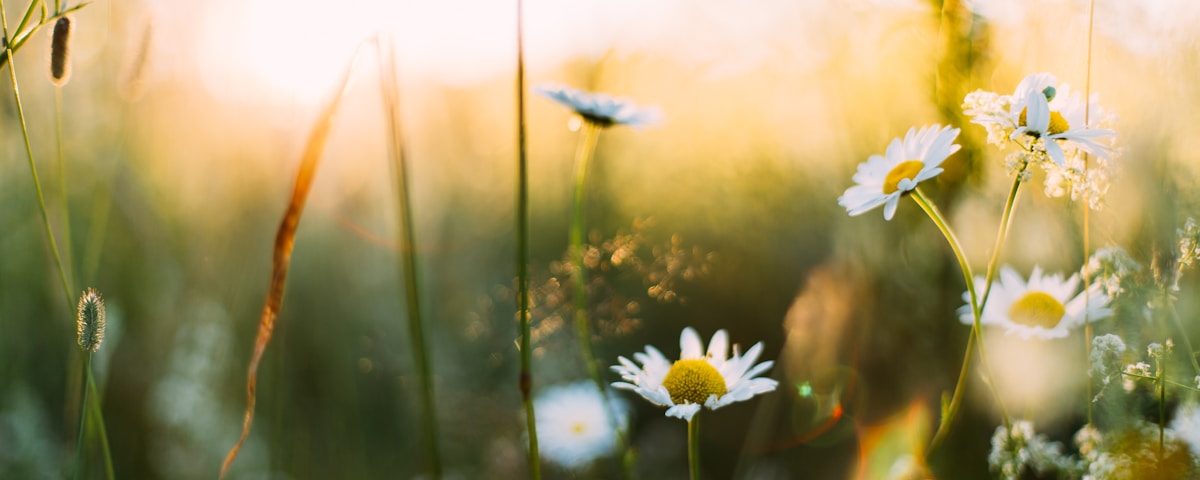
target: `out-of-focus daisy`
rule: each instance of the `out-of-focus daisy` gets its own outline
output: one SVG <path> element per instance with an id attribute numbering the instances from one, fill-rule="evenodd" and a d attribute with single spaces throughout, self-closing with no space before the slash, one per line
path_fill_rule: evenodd
<path id="1" fill-rule="evenodd" d="M 658 108 L 638 106 L 629 99 L 598 93 L 587 92 L 561 85 L 547 84 L 534 87 L 535 92 L 548 98 L 573 110 L 587 121 L 601 127 L 609 127 L 615 125 L 628 125 L 636 128 L 655 125 L 661 122 L 662 115 Z"/>
<path id="2" fill-rule="evenodd" d="M 900 197 L 915 189 L 920 182 L 934 177 L 944 171 L 940 166 L 945 159 L 960 149 L 959 145 L 953 143 L 961 130 L 947 126 L 931 125 L 919 129 L 911 128 L 903 139 L 896 138 L 889 144 L 884 155 L 873 155 L 865 162 L 860 164 L 853 179 L 857 184 L 847 189 L 838 200 L 839 205 L 845 207 L 851 216 L 859 215 L 884 204 L 884 220 L 890 220 L 896 211 Z"/>
<path id="3" fill-rule="evenodd" d="M 537 430 L 540 444 L 539 450 L 542 457 L 570 469 L 585 467 L 598 458 L 613 454 L 617 432 L 614 428 L 625 429 L 628 423 L 628 405 L 617 398 L 610 398 L 616 421 L 612 421 L 604 400 L 594 383 L 587 380 L 575 383 L 547 388 L 541 392 L 535 400 Z"/>
<path id="4" fill-rule="evenodd" d="M 1066 337 L 1071 329 L 1086 322 L 1106 318 L 1112 311 L 1107 307 L 1109 300 L 1099 283 L 1093 283 L 1087 292 L 1076 292 L 1080 282 L 1077 274 L 1065 280 L 1061 274 L 1044 275 L 1039 267 L 1035 266 L 1027 283 L 1012 267 L 1005 266 L 1000 271 L 999 282 L 993 285 L 981 317 L 981 324 L 1005 327 L 1008 334 L 1015 334 L 1024 339 L 1032 338 L 1049 339 Z M 963 299 L 969 303 L 959 309 L 960 319 L 964 324 L 973 324 L 973 317 L 969 301 L 969 293 L 964 292 Z M 976 276 L 976 291 L 981 292 L 987 287 L 983 276 Z"/>
<path id="5" fill-rule="evenodd" d="M 641 367 L 623 356 L 618 359 L 620 364 L 612 367 L 626 381 L 612 383 L 614 387 L 633 391 L 654 404 L 668 407 L 666 415 L 690 421 L 703 405 L 714 410 L 735 402 L 747 400 L 758 394 L 773 391 L 778 382 L 768 378 L 754 378 L 774 366 L 771 360 L 754 365 L 764 347 L 760 341 L 742 355 L 737 345 L 733 345 L 733 356 L 727 358 L 728 336 L 726 330 L 719 330 L 713 335 L 706 353 L 701 338 L 693 328 L 687 327 L 682 331 L 680 341 L 681 352 L 680 359 L 672 363 L 657 348 L 647 345 L 644 353 L 633 354 Z"/>

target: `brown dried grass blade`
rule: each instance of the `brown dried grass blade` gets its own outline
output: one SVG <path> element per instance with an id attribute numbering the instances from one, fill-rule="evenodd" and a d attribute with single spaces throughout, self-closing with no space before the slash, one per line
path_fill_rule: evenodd
<path id="1" fill-rule="evenodd" d="M 296 176 L 291 198 L 288 204 L 274 242 L 271 279 L 260 320 L 252 356 L 248 368 L 247 391 L 247 404 L 244 415 L 241 435 L 224 460 L 219 478 L 223 479 L 248 436 L 252 425 L 256 398 L 257 369 L 266 347 L 271 339 L 284 294 L 287 274 L 294 245 L 295 235 L 332 123 L 333 119 L 347 86 L 353 64 L 353 58 L 343 74 L 336 89 L 321 113 L 308 138 L 302 154 L 300 166 Z"/>

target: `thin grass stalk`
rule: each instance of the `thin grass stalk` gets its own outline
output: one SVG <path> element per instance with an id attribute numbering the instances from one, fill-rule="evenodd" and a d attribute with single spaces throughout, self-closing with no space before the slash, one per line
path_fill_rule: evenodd
<path id="1" fill-rule="evenodd" d="M 688 446 L 689 480 L 700 480 L 699 437 L 699 412 L 688 421 Z"/>
<path id="2" fill-rule="evenodd" d="M 541 478 L 535 411 L 532 395 L 533 382 L 531 371 L 531 325 L 528 270 L 529 258 L 529 222 L 528 175 L 525 99 L 525 77 L 523 21 L 523 0 L 516 0 L 517 20 L 516 26 L 517 54 L 516 76 L 517 146 L 518 153 L 517 164 L 516 233 L 517 247 L 516 253 L 518 321 L 520 333 L 519 355 L 520 359 L 520 369 L 518 385 L 524 404 L 528 443 L 529 478 L 536 480 Z"/>
<path id="3" fill-rule="evenodd" d="M 15 62 L 9 65 L 10 79 L 27 158 L 33 181 L 44 228 L 59 275 L 60 281 L 68 311 L 74 311 L 72 290 L 58 247 L 48 215 L 45 199 L 36 167 L 22 105 L 17 77 L 15 70 Z M 8 38 L 7 19 L 3 0 L 0 0 L 0 27 L 2 27 L 3 38 Z M 12 57 L 15 46 L 4 42 L 4 61 Z M 0 62 L 1 67 L 5 61 Z"/>
<path id="4" fill-rule="evenodd" d="M 1166 414 L 1165 413 L 1165 394 L 1167 362 L 1166 352 L 1169 350 L 1164 346 L 1163 351 L 1163 355 L 1157 359 L 1158 369 L 1157 369 L 1159 396 L 1158 408 L 1159 412 L 1159 447 L 1158 445 L 1159 460 L 1161 461 L 1164 455 Z"/>
<path id="5" fill-rule="evenodd" d="M 1094 22 L 1095 1 L 1091 0 L 1089 4 L 1089 12 L 1085 78 L 1085 94 L 1084 98 L 1085 126 L 1090 125 L 1090 97 L 1092 46 Z M 1085 205 L 1083 209 L 1083 249 L 1085 270 L 1089 264 L 1090 254 L 1090 205 Z M 1084 327 L 1085 359 L 1090 359 L 1092 336 L 1090 313 L 1090 308 L 1085 308 Z M 1094 387 L 1089 377 L 1086 388 L 1087 398 L 1086 404 L 1088 426 L 1093 423 L 1093 411 L 1092 400 Z M 1091 272 L 1086 272 L 1083 276 L 1084 286 L 1085 305 L 1090 305 Z M 1084 152 L 1084 170 L 1088 165 L 1088 154 Z"/>
<path id="6" fill-rule="evenodd" d="M 228 453 L 222 465 L 219 478 L 224 478 L 249 434 L 253 421 L 256 393 L 258 365 L 272 336 L 282 302 L 297 228 L 332 126 L 332 121 L 347 87 L 357 50 L 344 72 L 332 96 L 319 115 L 317 121 L 309 135 L 302 154 L 300 165 L 295 177 L 292 193 L 277 232 L 273 247 L 272 264 L 272 274 L 260 319 L 252 355 L 247 370 L 247 406 L 244 412 L 242 430 L 238 440 Z"/>
<path id="7" fill-rule="evenodd" d="M 982 339 L 981 314 L 981 309 L 974 282 L 974 276 L 966 259 L 960 244 L 952 230 L 945 222 L 944 218 L 935 206 L 927 200 L 919 187 L 912 191 L 911 196 L 914 200 L 931 219 L 941 232 L 949 244 L 955 255 L 966 283 L 972 309 L 973 319 L 972 334 L 976 340 L 981 363 L 983 365 L 988 384 L 994 396 L 1001 414 L 1005 428 L 1010 428 L 1011 422 L 995 382 L 995 378 L 986 355 Z M 949 427 L 944 428 L 940 425 L 929 450 L 940 444 Z M 946 412 L 946 419 L 953 419 L 957 412 L 957 405 L 952 405 L 955 410 Z M 941 425 L 949 424 L 944 418 Z M 959 384 L 963 382 L 960 374 Z"/>
<path id="8" fill-rule="evenodd" d="M 413 344 L 413 355 L 421 390 L 421 400 L 423 408 L 422 422 L 429 464 L 434 479 L 442 477 L 442 463 L 438 441 L 437 412 L 434 400 L 434 386 L 420 305 L 416 248 L 406 157 L 406 151 L 400 118 L 399 85 L 397 80 L 394 50 L 389 43 L 376 38 L 382 97 L 389 128 L 389 153 L 395 181 L 400 249 L 405 255 L 400 264 L 405 290 L 409 331 Z"/>
<path id="9" fill-rule="evenodd" d="M 105 468 L 106 478 L 110 480 L 115 479 L 115 477 L 110 446 L 102 411 L 101 403 L 100 403 L 102 396 L 95 382 L 93 373 L 90 364 L 86 371 L 87 385 L 87 389 L 91 389 L 91 402 L 89 408 L 91 409 L 90 420 L 95 422 L 98 429 L 98 434 L 100 438 L 102 456 Z"/>
<path id="10" fill-rule="evenodd" d="M 84 382 L 82 403 L 80 405 L 80 415 L 77 438 L 73 478 L 78 479 L 82 470 L 82 460 L 83 442 L 89 404 L 89 393 L 90 389 L 87 385 L 90 379 L 90 367 L 92 355 L 88 353 L 84 355 L 84 362 L 85 378 Z"/>
<path id="11" fill-rule="evenodd" d="M 62 86 L 55 86 L 55 131 L 60 202 L 62 213 L 63 253 L 69 287 L 74 284 L 74 264 L 71 245 L 72 241 L 69 203 L 66 177 L 65 156 L 63 145 L 63 109 Z"/>

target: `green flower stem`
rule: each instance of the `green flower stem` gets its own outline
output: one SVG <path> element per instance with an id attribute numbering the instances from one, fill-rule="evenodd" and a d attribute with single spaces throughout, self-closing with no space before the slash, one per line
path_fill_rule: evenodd
<path id="1" fill-rule="evenodd" d="M 981 313 L 989 297 L 990 292 L 997 269 L 1001 250 L 1009 231 L 1013 211 L 1021 183 L 1021 175 L 1024 171 L 1024 166 L 1015 175 L 1001 218 L 1001 226 L 998 231 L 992 255 L 988 265 L 985 280 L 985 288 L 979 304 Z M 946 415 L 939 428 L 931 444 L 931 450 L 942 442 L 956 416 L 965 392 L 965 382 L 971 370 L 974 349 L 976 341 L 975 328 L 969 337 L 960 372 L 950 403 L 946 408 Z"/>
<path id="2" fill-rule="evenodd" d="M 1158 382 L 1159 398 L 1159 458 L 1163 458 L 1164 446 L 1164 433 L 1166 420 L 1165 411 L 1165 398 L 1166 376 L 1167 363 L 1164 357 L 1155 360 L 1158 367 L 1158 374 L 1159 378 Z"/>
<path id="3" fill-rule="evenodd" d="M 87 388 L 92 391 L 90 407 L 91 411 L 91 419 L 96 422 L 100 438 L 103 457 L 105 464 L 106 478 L 110 480 L 115 479 L 111 452 L 100 402 L 101 396 L 95 382 L 90 363 L 86 373 L 87 377 Z"/>
<path id="4" fill-rule="evenodd" d="M 966 283 L 974 320 L 972 334 L 978 347 L 980 359 L 985 371 L 987 382 L 997 402 L 1005 427 L 1010 428 L 1011 422 L 995 384 L 993 374 L 983 346 L 981 322 L 981 309 L 978 296 L 975 288 L 974 277 L 958 240 L 934 204 L 929 202 L 918 186 L 911 194 L 911 198 L 922 208 L 943 234 L 955 254 Z M 937 432 L 931 442 L 930 451 L 942 442 L 961 404 L 962 392 L 968 371 L 965 364 L 969 364 L 970 349 L 968 349 L 963 369 L 955 389 L 958 401 L 952 400 L 951 404 L 946 410 Z"/>
<path id="5" fill-rule="evenodd" d="M 92 353 L 86 353 L 83 362 L 83 367 L 85 374 L 84 394 L 80 409 L 79 431 L 77 439 L 74 472 L 74 478 L 80 478 L 82 470 L 82 454 L 84 442 L 84 433 L 89 420 L 96 422 L 100 438 L 102 453 L 105 464 L 106 479 L 114 479 L 110 448 L 100 404 L 100 395 L 95 383 L 92 371 Z"/>
<path id="6" fill-rule="evenodd" d="M 399 234 L 401 241 L 400 249 L 406 258 L 401 262 L 410 337 L 412 341 L 414 362 L 418 375 L 423 410 L 422 421 L 425 445 L 428 455 L 432 477 L 436 479 L 442 477 L 442 462 L 438 441 L 437 411 L 434 396 L 434 383 L 424 323 L 420 306 L 419 278 L 411 199 L 405 146 L 400 118 L 400 105 L 394 58 L 390 46 L 379 40 L 377 47 L 381 72 L 380 81 L 389 125 L 390 153 L 396 185 L 396 196 Z"/>
<path id="7" fill-rule="evenodd" d="M 58 270 L 61 286 L 63 290 L 68 312 L 73 311 L 75 307 L 72 303 L 72 290 L 68 280 L 68 276 L 64 267 L 48 216 L 44 195 L 42 190 L 33 155 L 27 126 L 24 115 L 15 68 L 15 62 L 9 62 L 10 79 L 13 90 L 17 114 L 19 119 L 28 163 L 33 180 L 45 232 L 48 238 L 49 245 Z M 0 0 L 0 27 L 2 27 L 3 38 L 9 38 L 7 26 L 7 19 L 3 0 Z M 15 48 L 19 47 L 20 43 L 16 42 L 9 44 L 5 41 L 4 48 L 4 60 L 11 58 Z"/>
<path id="8" fill-rule="evenodd" d="M 614 439 L 617 450 L 623 459 L 622 464 L 626 478 L 633 478 L 633 460 L 627 449 L 627 441 L 618 420 L 591 343 L 591 333 L 587 312 L 588 305 L 587 282 L 585 233 L 586 229 L 585 205 L 588 170 L 594 155 L 602 127 L 591 121 L 585 119 L 575 154 L 574 191 L 571 226 L 569 235 L 570 249 L 573 266 L 574 288 L 574 320 L 577 337 L 578 346 L 589 376 L 595 384 L 604 402 L 609 419 L 616 434 Z"/>
<path id="9" fill-rule="evenodd" d="M 688 445 L 689 477 L 690 480 L 700 480 L 699 443 L 699 411 L 688 422 Z"/>
<path id="10" fill-rule="evenodd" d="M 1196 392 L 1200 392 L 1200 388 L 1167 379 L 1162 380 L 1167 384 L 1185 389 Z M 1122 375 L 1135 378 L 1153 381 L 1157 383 L 1159 381 L 1159 377 L 1153 376 L 1149 376 L 1126 372 L 1122 372 Z"/>
<path id="11" fill-rule="evenodd" d="M 78 479 L 82 470 L 82 461 L 83 442 L 88 410 L 90 389 L 88 385 L 90 382 L 90 375 L 91 353 L 86 353 L 84 359 L 85 383 L 83 389 L 84 392 L 82 402 L 80 405 L 80 416 L 76 447 L 76 451 L 74 467 L 74 478 Z"/>
<path id="12" fill-rule="evenodd" d="M 541 478 L 535 412 L 532 396 L 530 308 L 528 267 L 529 259 L 529 219 L 527 141 L 526 137 L 523 20 L 523 0 L 517 0 L 517 59 L 516 84 L 518 141 L 516 223 L 517 249 L 516 256 L 518 284 L 517 290 L 518 316 L 520 335 L 520 370 L 518 385 L 524 403 L 528 441 L 528 459 L 530 479 L 537 480 Z"/>

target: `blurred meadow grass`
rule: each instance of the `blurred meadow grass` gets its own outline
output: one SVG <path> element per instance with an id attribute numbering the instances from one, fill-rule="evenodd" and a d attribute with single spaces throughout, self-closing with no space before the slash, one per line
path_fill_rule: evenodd
<path id="1" fill-rule="evenodd" d="M 937 426 L 939 397 L 955 385 L 969 330 L 956 319 L 964 286 L 952 256 L 934 227 L 906 202 L 891 222 L 848 217 L 836 202 L 858 164 L 912 125 L 954 122 L 966 147 L 928 189 L 959 232 L 972 265 L 986 265 L 1008 184 L 1001 155 L 984 147 L 983 129 L 949 116 L 972 89 L 1008 92 L 1027 72 L 1050 71 L 1080 90 L 1086 80 L 1087 4 L 1079 1 L 1011 2 L 976 0 L 950 13 L 970 29 L 943 31 L 941 4 L 912 1 L 705 3 L 587 2 L 571 8 L 544 0 L 527 2 L 527 78 L 618 94 L 661 107 L 666 121 L 656 128 L 606 130 L 593 159 L 586 209 L 589 229 L 601 240 L 629 232 L 635 219 L 654 219 L 642 234 L 647 246 L 680 242 L 714 254 L 708 273 L 676 285 L 683 302 L 658 302 L 638 275 L 606 276 L 614 291 L 639 302 L 638 323 L 625 331 L 598 329 L 592 343 L 602 366 L 651 344 L 673 356 L 678 332 L 690 324 L 706 338 L 722 327 L 743 347 L 763 340 L 778 391 L 708 416 L 702 433 L 703 467 L 709 478 L 856 478 L 865 445 L 879 445 L 888 425 L 904 431 Z M 395 35 L 423 307 L 432 357 L 442 454 L 448 478 L 522 478 L 527 475 L 513 310 L 513 159 L 516 154 L 512 88 L 514 7 L 486 2 L 280 2 L 101 2 L 76 12 L 73 76 L 62 92 L 73 273 L 78 286 L 101 289 L 108 307 L 108 335 L 93 361 L 116 472 L 122 478 L 213 478 L 237 435 L 244 401 L 245 372 L 270 266 L 270 247 L 306 135 L 350 48 L 380 28 Z M 417 382 L 398 275 L 395 202 L 375 65 L 359 62 L 334 125 L 297 239 L 281 316 L 260 370 L 255 427 L 230 478 L 413 478 L 426 473 Z M 1128 2 L 1097 0 L 1090 90 L 1118 116 L 1122 156 L 1104 210 L 1091 214 L 1092 248 L 1116 242 L 1140 259 L 1157 256 L 1183 218 L 1200 212 L 1199 109 L 1200 9 L 1187 0 Z M 34 197 L 9 86 L 0 87 L 0 157 L 0 478 L 57 478 L 70 472 L 80 397 L 75 340 Z M 568 112 L 542 98 L 527 98 L 531 195 L 531 265 L 535 286 L 566 253 L 575 137 Z M 1004 262 L 1069 272 L 1084 260 L 1078 205 L 1042 195 L 1037 176 L 1022 193 Z M 44 190 L 55 186 L 54 88 L 47 78 L 48 29 L 15 54 L 26 119 Z M 976 374 L 946 452 L 930 461 L 943 478 L 985 478 L 990 436 L 999 422 L 993 402 Z M 630 399 L 639 478 L 684 478 L 687 467 L 684 427 L 654 406 Z M 1083 421 L 1084 377 L 1039 379 L 1007 403 L 1064 443 Z M 533 346 L 535 389 L 586 378 L 568 327 L 542 329 Z M 1025 369 L 1086 368 L 1082 339 L 1031 352 L 1017 345 L 1008 356 L 1038 359 Z M 581 472 L 545 465 L 547 478 L 611 478 L 619 471 L 615 460 L 603 459 Z M 1196 281 L 1185 275 L 1177 306 L 1191 337 L 1197 334 Z M 294 32 L 320 37 L 331 50 L 295 55 L 309 41 Z M 57 235 L 65 232 L 56 194 L 46 200 Z M 1005 355 L 1000 334 L 988 354 Z M 239 43 L 268 41 L 273 51 Z M 144 56 L 141 74 L 128 72 Z"/>

